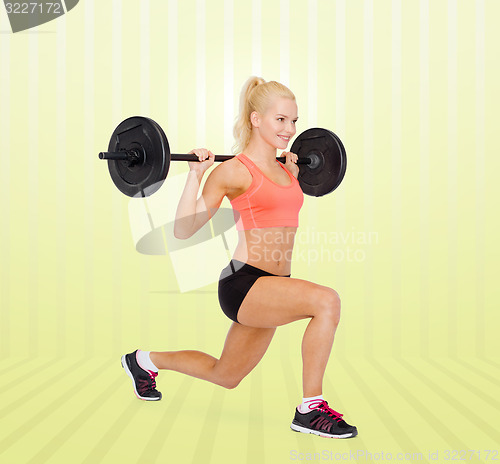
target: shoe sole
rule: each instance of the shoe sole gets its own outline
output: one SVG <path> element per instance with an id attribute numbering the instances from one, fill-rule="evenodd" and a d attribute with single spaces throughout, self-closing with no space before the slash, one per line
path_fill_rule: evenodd
<path id="1" fill-rule="evenodd" d="M 353 432 L 340 435 L 333 435 L 322 432 L 317 431 L 292 423 L 290 427 L 293 431 L 309 434 L 314 434 L 323 437 L 330 438 L 334 438 L 341 439 L 354 437 L 358 434 Z"/>
<path id="2" fill-rule="evenodd" d="M 135 394 L 136 394 L 137 398 L 146 401 L 156 401 L 160 400 L 160 398 L 156 398 L 142 397 L 138 394 L 137 389 L 136 391 L 135 381 L 126 361 L 126 355 L 121 356 L 121 364 L 127 374 L 131 379 L 133 384 Z"/>

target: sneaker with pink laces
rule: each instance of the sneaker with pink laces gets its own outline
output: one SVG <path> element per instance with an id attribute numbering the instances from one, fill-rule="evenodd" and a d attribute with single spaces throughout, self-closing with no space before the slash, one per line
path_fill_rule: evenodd
<path id="1" fill-rule="evenodd" d="M 302 414 L 297 408 L 295 412 L 295 416 L 291 425 L 291 429 L 298 432 L 315 434 L 323 437 L 336 438 L 348 438 L 355 437 L 358 433 L 357 428 L 346 423 L 342 418 L 343 415 L 332 409 L 328 405 L 327 401 L 321 400 L 313 401 L 308 405 L 310 411 Z"/>
<path id="2" fill-rule="evenodd" d="M 122 366 L 129 377 L 132 379 L 136 396 L 140 399 L 148 401 L 159 401 L 162 397 L 161 392 L 157 391 L 155 378 L 157 377 L 158 373 L 150 370 L 143 369 L 139 364 L 137 358 L 137 350 L 132 353 L 128 354 L 122 356 L 121 361 Z"/>

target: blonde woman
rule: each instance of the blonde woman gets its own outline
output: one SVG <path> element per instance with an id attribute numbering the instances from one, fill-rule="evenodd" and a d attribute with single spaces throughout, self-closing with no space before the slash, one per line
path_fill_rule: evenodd
<path id="1" fill-rule="evenodd" d="M 357 429 L 344 421 L 341 414 L 332 409 L 322 395 L 323 378 L 340 318 L 340 297 L 334 289 L 304 280 L 291 278 L 291 258 L 300 210 L 303 203 L 303 194 L 298 181 L 297 155 L 286 151 L 281 154 L 287 158 L 284 165 L 276 160 L 278 150 L 285 150 L 295 133 L 298 110 L 294 94 L 285 86 L 275 81 L 265 82 L 262 78 L 252 77 L 245 84 L 241 93 L 239 117 L 234 128 L 237 156 L 219 165 L 209 174 L 200 197 L 198 193 L 204 173 L 214 164 L 214 156 L 208 149 L 193 149 L 200 162 L 189 162 L 190 171 L 177 209 L 174 233 L 178 239 L 189 238 L 215 214 L 224 197 L 228 198 L 234 210 L 239 241 L 230 263 L 221 273 L 219 283 L 219 302 L 224 313 L 233 321 L 219 359 L 203 352 L 190 350 L 180 351 L 148 352 L 137 350 L 122 357 L 122 364 L 133 382 L 136 395 L 143 400 L 161 400 L 155 381 L 159 369 L 175 371 L 206 380 L 229 389 L 235 388 L 261 360 L 272 339 L 277 327 L 302 319 L 309 319 L 302 341 L 303 383 L 303 401 L 297 406 L 291 428 L 296 431 L 334 438 L 349 438 L 357 435 Z"/>

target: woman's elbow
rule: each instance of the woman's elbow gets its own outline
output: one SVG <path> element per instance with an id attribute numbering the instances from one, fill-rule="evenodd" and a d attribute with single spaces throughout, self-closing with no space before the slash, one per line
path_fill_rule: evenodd
<path id="1" fill-rule="evenodd" d="M 180 239 L 182 240 L 190 238 L 194 233 L 193 227 L 195 226 L 195 222 L 192 217 L 188 218 L 180 217 L 182 218 L 176 218 L 174 222 L 173 234 L 176 239 Z"/>
<path id="2" fill-rule="evenodd" d="M 186 231 L 182 231 L 177 229 L 174 226 L 174 236 L 176 239 L 183 240 L 190 238 L 192 235 L 192 233 L 186 233 Z"/>

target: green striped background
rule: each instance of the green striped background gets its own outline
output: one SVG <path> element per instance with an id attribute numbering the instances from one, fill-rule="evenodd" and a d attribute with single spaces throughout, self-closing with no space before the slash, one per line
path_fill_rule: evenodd
<path id="1" fill-rule="evenodd" d="M 24 33 L 11 34 L 7 15 L 0 11 L 0 187 L 2 195 L 0 238 L 0 463 L 289 462 L 308 455 L 335 460 L 335 453 L 379 453 L 396 461 L 398 453 L 422 453 L 422 462 L 431 462 L 428 452 L 439 453 L 438 463 L 446 460 L 446 450 L 481 450 L 481 461 L 486 462 L 486 450 L 500 448 L 500 401 L 498 242 L 499 155 L 497 131 L 500 96 L 500 4 L 495 0 L 376 0 L 256 0 L 81 1 L 73 11 L 55 21 Z M 292 433 L 288 427 L 301 396 L 300 342 L 306 321 L 279 329 L 262 363 L 233 391 L 171 372 L 161 372 L 157 382 L 165 398 L 155 405 L 137 401 L 121 368 L 118 357 L 139 347 L 146 350 L 198 349 L 219 356 L 229 323 L 218 307 L 215 284 L 180 295 L 168 256 L 142 256 L 133 249 L 126 198 L 117 192 L 96 153 L 106 148 L 113 128 L 131 114 L 147 115 L 163 125 L 176 152 L 203 145 L 219 153 L 230 153 L 233 120 L 242 83 L 252 74 L 282 81 L 294 90 L 299 104 L 299 132 L 315 125 L 331 129 L 341 137 L 348 151 L 348 171 L 342 186 L 331 196 L 306 199 L 300 218 L 302 231 L 353 233 L 378 237 L 371 243 L 301 243 L 301 249 L 347 252 L 349 247 L 362 253 L 363 260 L 295 260 L 292 276 L 331 286 L 342 295 L 342 322 L 325 378 L 324 397 L 361 431 L 356 440 L 338 441 Z M 187 168 L 178 162 L 170 172 L 180 173 Z"/>

